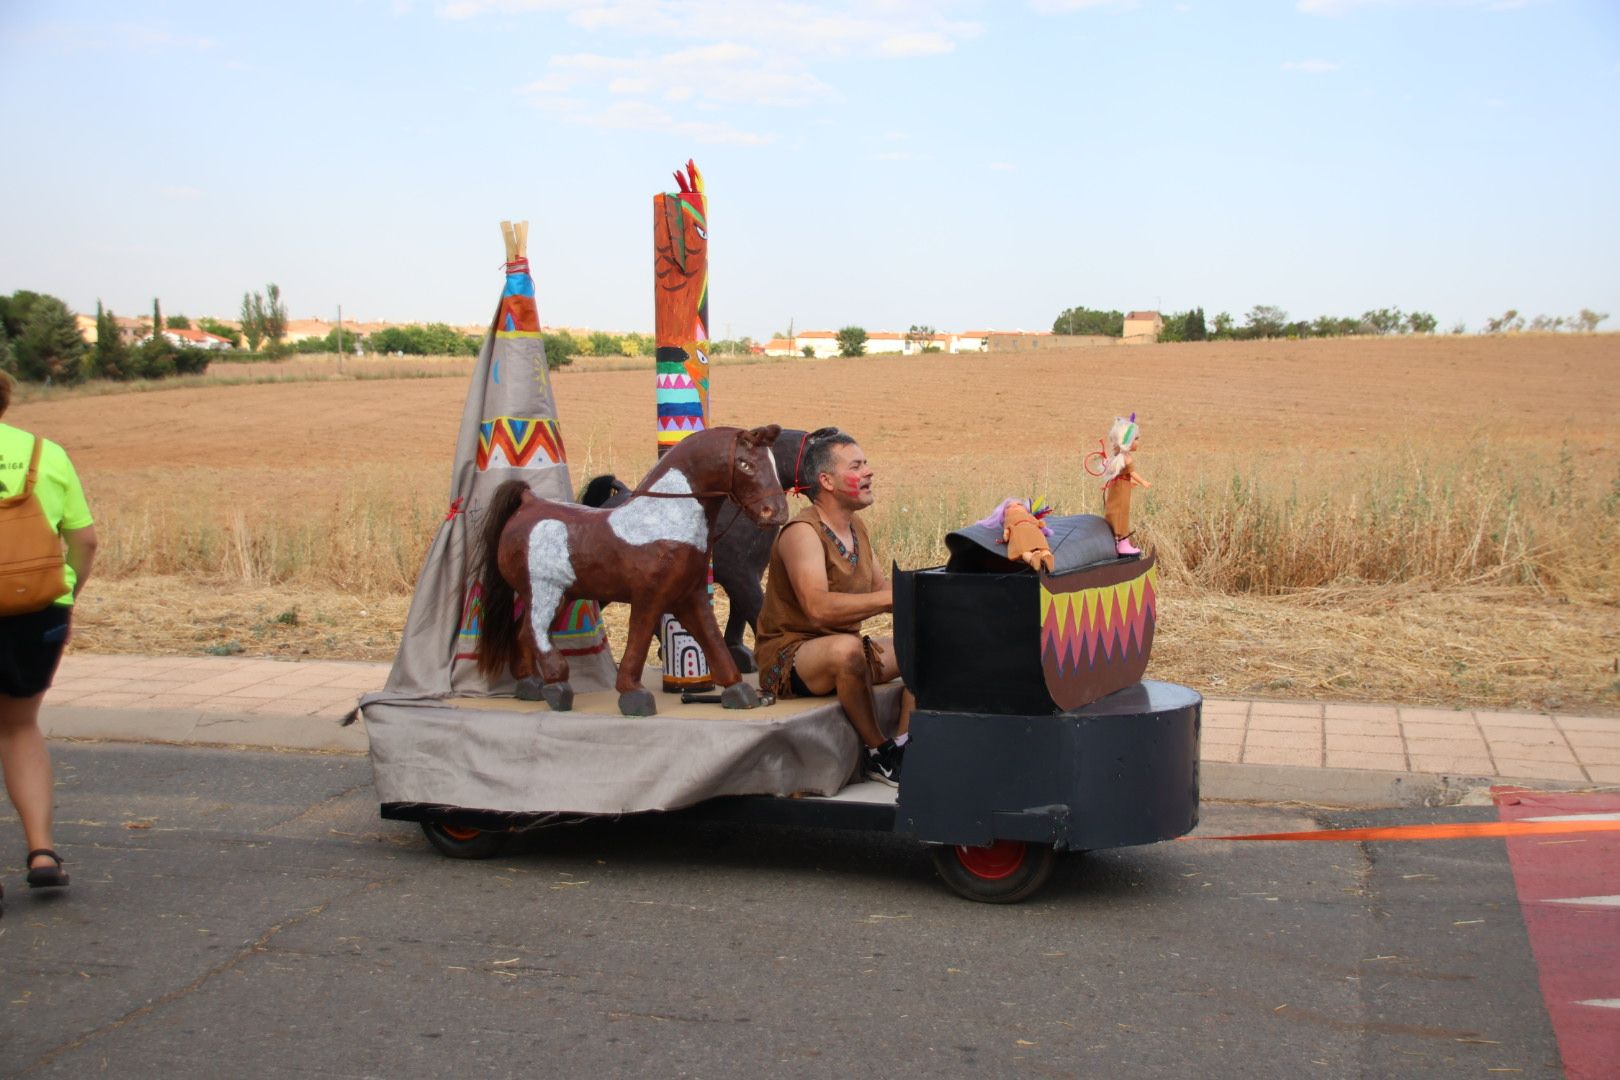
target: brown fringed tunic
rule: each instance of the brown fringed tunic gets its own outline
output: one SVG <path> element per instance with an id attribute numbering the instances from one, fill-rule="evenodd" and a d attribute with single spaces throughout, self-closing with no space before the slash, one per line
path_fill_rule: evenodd
<path id="1" fill-rule="evenodd" d="M 818 626 L 805 614 L 780 554 L 780 535 L 773 546 L 756 644 L 756 661 L 760 670 L 759 688 L 784 699 L 793 695 L 789 677 L 798 648 L 804 641 L 834 633 L 861 634 L 861 622 L 830 628 Z M 858 515 L 852 521 L 855 549 L 847 555 L 825 524 L 813 503 L 793 518 L 782 532 L 808 522 L 822 543 L 830 592 L 851 594 L 875 592 L 881 587 L 882 576 L 866 530 Z"/>

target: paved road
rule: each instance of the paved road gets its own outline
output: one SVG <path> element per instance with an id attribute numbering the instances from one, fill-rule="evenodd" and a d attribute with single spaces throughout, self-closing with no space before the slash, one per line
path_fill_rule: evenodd
<path id="1" fill-rule="evenodd" d="M 0 937 L 0 1074 L 163 1076 L 964 1076 L 1189 1075 L 1258 1078 L 1460 1075 L 1558 1076 L 1558 1061 L 1502 841 L 1354 845 L 1185 842 L 1072 858 L 1030 903 L 1004 908 L 962 902 L 937 883 L 921 850 L 888 837 L 652 819 L 550 832 L 530 850 L 482 864 L 439 858 L 413 827 L 377 820 L 365 758 L 107 745 L 58 747 L 62 841 L 75 885 L 62 897 L 28 893 L 11 867 Z M 1206 804 L 1203 833 L 1261 832 L 1318 826 L 1494 818 L 1488 807 L 1345 814 Z"/>

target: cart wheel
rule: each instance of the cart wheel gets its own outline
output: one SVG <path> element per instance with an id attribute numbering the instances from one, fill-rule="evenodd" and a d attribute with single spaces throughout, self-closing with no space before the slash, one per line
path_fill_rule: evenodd
<path id="1" fill-rule="evenodd" d="M 469 859 L 487 859 L 499 854 L 507 845 L 511 833 L 486 831 L 434 821 L 423 821 L 421 826 L 429 841 L 439 853 L 450 858 Z"/>
<path id="2" fill-rule="evenodd" d="M 965 898 L 988 903 L 1011 903 L 1023 900 L 1039 889 L 1049 877 L 1055 865 L 1057 855 L 1051 845 L 1002 840 L 983 847 L 941 846 L 933 849 L 933 858 L 937 871 L 950 888 Z"/>

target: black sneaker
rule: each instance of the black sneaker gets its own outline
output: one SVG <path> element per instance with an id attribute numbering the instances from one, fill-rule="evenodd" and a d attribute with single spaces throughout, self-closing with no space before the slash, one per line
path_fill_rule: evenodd
<path id="1" fill-rule="evenodd" d="M 894 786 L 899 785 L 905 747 L 897 745 L 892 739 L 878 747 L 867 749 L 866 771 L 868 779 Z"/>

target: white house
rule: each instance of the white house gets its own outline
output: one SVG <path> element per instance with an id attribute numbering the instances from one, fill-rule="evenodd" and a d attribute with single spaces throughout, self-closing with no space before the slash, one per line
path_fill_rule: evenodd
<path id="1" fill-rule="evenodd" d="M 953 353 L 978 352 L 987 351 L 988 341 L 991 331 L 987 330 L 968 330 L 950 336 L 949 351 Z"/>

